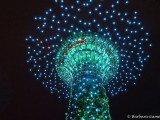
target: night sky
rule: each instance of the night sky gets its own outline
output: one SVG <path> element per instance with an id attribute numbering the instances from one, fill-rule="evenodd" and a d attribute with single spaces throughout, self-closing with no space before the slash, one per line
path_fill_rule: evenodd
<path id="1" fill-rule="evenodd" d="M 36 81 L 32 73 L 29 72 L 26 62 L 27 57 L 26 50 L 27 45 L 26 44 L 25 39 L 32 30 L 34 25 L 33 16 L 39 15 L 47 9 L 52 7 L 56 7 L 52 0 L 17 0 L 7 1 L 7 0 L 0 3 L 0 29 L 0 33 L 1 37 L 0 42 L 0 120 L 65 120 L 65 112 L 67 112 L 68 104 L 68 100 L 63 99 L 58 99 L 57 94 L 50 94 L 50 91 L 43 86 L 42 86 L 40 82 Z M 114 97 L 110 98 L 110 112 L 113 120 L 126 120 L 128 115 L 160 115 L 160 1 L 152 0 L 134 0 L 132 7 L 140 11 L 141 19 L 143 19 L 143 23 L 150 33 L 150 40 L 153 44 L 153 47 L 150 52 L 151 57 L 149 61 L 145 65 L 142 75 L 137 81 L 137 86 L 128 86 L 128 89 L 126 93 L 121 93 Z"/>

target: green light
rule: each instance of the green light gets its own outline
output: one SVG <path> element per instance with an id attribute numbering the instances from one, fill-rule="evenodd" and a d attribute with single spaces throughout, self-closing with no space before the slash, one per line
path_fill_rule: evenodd
<path id="1" fill-rule="evenodd" d="M 57 54 L 56 65 L 56 67 L 58 74 L 63 81 L 71 87 L 71 94 L 69 104 L 68 112 L 66 118 L 66 120 L 94 120 L 92 119 L 99 120 L 111 120 L 109 109 L 108 99 L 106 93 L 104 86 L 108 84 L 116 74 L 118 69 L 119 63 L 119 57 L 117 49 L 117 46 L 114 46 L 109 38 L 100 37 L 100 36 L 96 34 L 91 34 L 79 33 L 71 36 L 67 38 L 63 45 L 62 45 Z"/>
<path id="2" fill-rule="evenodd" d="M 69 37 L 59 50 L 58 54 L 57 55 L 56 68 L 61 79 L 65 81 L 68 85 L 72 84 L 72 81 L 76 80 L 84 69 L 84 64 L 89 64 L 90 68 L 94 70 L 92 74 L 96 74 L 100 76 L 103 81 L 101 82 L 106 85 L 116 74 L 118 68 L 119 62 L 119 58 L 117 48 L 117 46 L 115 47 L 108 38 L 99 37 L 98 35 L 88 34 L 79 33 Z"/>

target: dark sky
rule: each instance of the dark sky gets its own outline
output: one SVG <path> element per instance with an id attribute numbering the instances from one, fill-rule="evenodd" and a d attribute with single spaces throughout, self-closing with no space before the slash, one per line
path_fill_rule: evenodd
<path id="1" fill-rule="evenodd" d="M 49 90 L 44 87 L 37 81 L 33 77 L 32 73 L 28 72 L 28 67 L 26 63 L 26 47 L 24 39 L 32 29 L 33 24 L 33 17 L 41 13 L 48 8 L 53 7 L 52 0 L 12 0 L 4 2 L 1 1 L 0 6 L 0 29 L 0 33 L 1 37 L 0 42 L 0 120 L 64 120 L 68 105 L 68 101 L 64 99 L 58 99 L 57 94 L 50 94 Z M 151 42 L 153 43 L 153 47 L 151 51 L 151 57 L 149 61 L 145 64 L 145 68 L 142 74 L 142 76 L 138 81 L 136 86 L 129 86 L 127 92 L 118 95 L 110 99 L 110 109 L 111 115 L 113 120 L 125 120 L 127 115 L 160 115 L 160 1 L 156 3 L 156 0 L 136 0 L 133 2 L 133 6 L 140 11 L 143 19 L 145 19 L 144 25 L 146 25 L 150 32 L 151 36 Z"/>

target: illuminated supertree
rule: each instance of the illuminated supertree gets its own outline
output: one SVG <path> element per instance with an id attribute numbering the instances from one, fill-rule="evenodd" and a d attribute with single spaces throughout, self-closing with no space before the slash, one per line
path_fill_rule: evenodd
<path id="1" fill-rule="evenodd" d="M 66 98 L 70 98 L 69 103 L 68 112 L 66 115 L 66 120 L 110 120 L 109 106 L 108 99 L 106 92 L 111 96 L 117 95 L 119 92 L 126 91 L 126 86 L 130 83 L 136 84 L 136 79 L 140 76 L 144 66 L 144 62 L 150 57 L 146 50 L 153 45 L 148 43 L 149 38 L 148 37 L 149 33 L 145 31 L 143 26 L 137 16 L 139 12 L 135 11 L 128 13 L 128 7 L 129 1 L 127 0 L 106 1 L 100 0 L 82 0 L 68 1 L 60 0 L 62 1 L 54 0 L 58 7 L 58 9 L 50 9 L 45 12 L 43 16 L 33 18 L 38 21 L 38 25 L 34 33 L 28 37 L 26 39 L 28 46 L 28 52 L 29 58 L 27 62 L 31 63 L 30 71 L 33 71 L 37 80 L 41 81 L 44 86 L 50 88 L 51 93 L 57 91 L 58 93 Z"/>

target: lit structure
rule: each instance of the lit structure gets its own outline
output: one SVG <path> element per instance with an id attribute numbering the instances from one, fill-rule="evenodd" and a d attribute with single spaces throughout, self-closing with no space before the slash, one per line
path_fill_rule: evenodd
<path id="1" fill-rule="evenodd" d="M 95 119 L 102 120 L 110 120 L 108 99 L 106 95 L 105 88 L 112 97 L 120 92 L 126 91 L 126 86 L 131 82 L 135 84 L 138 76 L 140 76 L 144 66 L 144 62 L 150 57 L 145 49 L 151 46 L 148 42 L 149 38 L 148 37 L 149 33 L 145 31 L 137 16 L 139 12 L 135 11 L 129 15 L 127 11 L 128 0 L 123 1 L 119 0 L 108 2 L 108 8 L 104 7 L 105 1 L 101 0 L 98 1 L 94 0 L 90 0 L 82 1 L 78 0 L 70 2 L 60 1 L 55 0 L 62 12 L 56 15 L 57 10 L 50 9 L 42 16 L 33 18 L 38 21 L 37 32 L 35 32 L 33 36 L 30 35 L 26 40 L 28 43 L 28 49 L 29 59 L 26 61 L 31 63 L 31 67 L 30 71 L 33 71 L 36 79 L 42 82 L 45 86 L 50 88 L 51 93 L 56 91 L 67 98 L 70 98 L 70 103 L 66 119 L 69 120 L 78 120 L 76 119 L 89 120 Z"/>
<path id="2" fill-rule="evenodd" d="M 106 120 L 110 119 L 109 110 L 108 100 L 106 94 L 104 86 L 108 84 L 116 74 L 118 70 L 119 62 L 119 58 L 118 51 L 112 44 L 110 40 L 106 38 L 100 37 L 96 34 L 78 33 L 80 34 L 75 34 L 68 38 L 67 39 L 59 50 L 56 60 L 56 68 L 61 79 L 71 86 L 71 94 L 69 110 L 67 117 L 68 120 L 73 119 L 82 119 L 86 120 L 91 119 L 106 119 Z"/>

